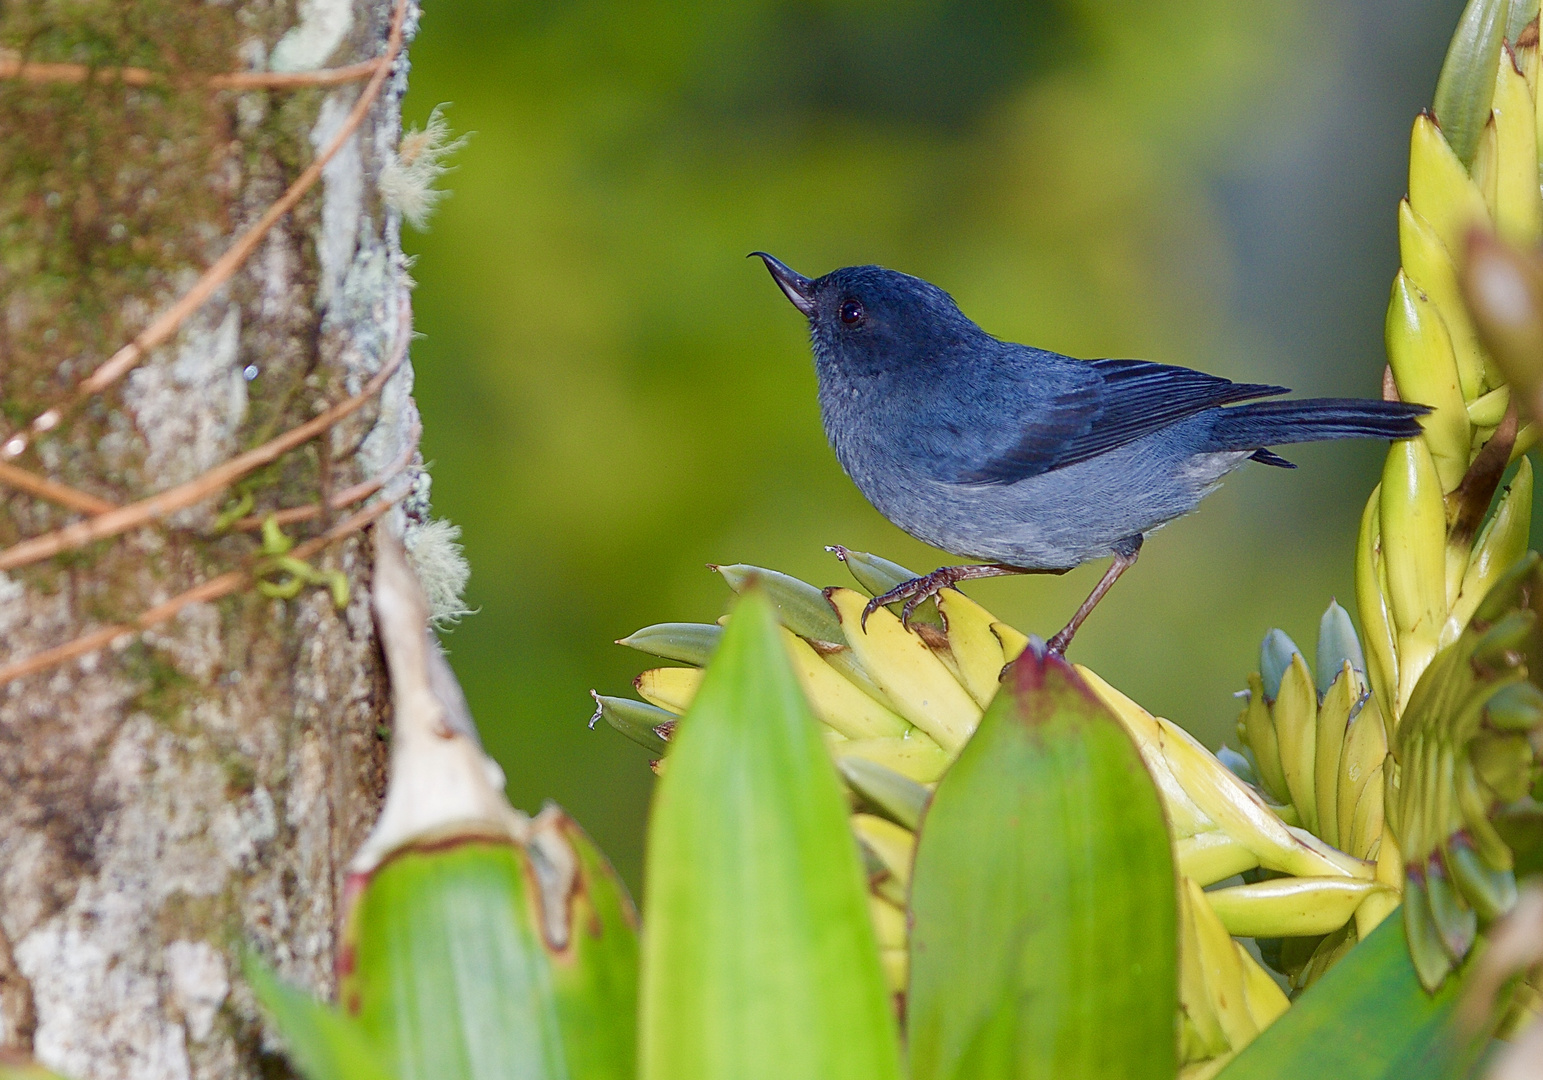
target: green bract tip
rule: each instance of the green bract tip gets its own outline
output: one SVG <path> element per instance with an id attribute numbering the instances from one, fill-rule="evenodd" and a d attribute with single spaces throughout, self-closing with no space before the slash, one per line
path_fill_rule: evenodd
<path id="1" fill-rule="evenodd" d="M 1272 702 L 1278 697 L 1283 676 L 1290 666 L 1292 656 L 1301 652 L 1292 639 L 1281 629 L 1271 629 L 1261 643 L 1260 658 L 1260 671 L 1266 698 Z"/>
<path id="2" fill-rule="evenodd" d="M 1318 693 L 1322 695 L 1326 693 L 1346 662 L 1364 678 L 1366 666 L 1359 640 L 1347 611 L 1332 599 L 1321 619 L 1317 641 L 1315 673 Z"/>

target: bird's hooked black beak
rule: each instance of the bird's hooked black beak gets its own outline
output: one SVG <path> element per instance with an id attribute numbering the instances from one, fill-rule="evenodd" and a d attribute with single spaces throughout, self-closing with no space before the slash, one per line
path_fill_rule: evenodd
<path id="1" fill-rule="evenodd" d="M 746 257 L 760 257 L 765 263 L 772 277 L 796 308 L 807 317 L 813 318 L 815 310 L 814 282 L 793 270 L 771 255 L 757 251 Z"/>

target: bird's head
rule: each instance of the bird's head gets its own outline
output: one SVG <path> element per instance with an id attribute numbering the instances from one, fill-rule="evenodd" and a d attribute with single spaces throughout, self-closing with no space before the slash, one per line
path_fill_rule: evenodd
<path id="1" fill-rule="evenodd" d="M 788 299 L 808 318 L 817 361 L 831 364 L 850 374 L 886 372 L 928 362 L 985 334 L 961 312 L 947 292 L 919 278 L 873 265 L 846 267 L 811 280 L 766 253 L 756 252 Z"/>

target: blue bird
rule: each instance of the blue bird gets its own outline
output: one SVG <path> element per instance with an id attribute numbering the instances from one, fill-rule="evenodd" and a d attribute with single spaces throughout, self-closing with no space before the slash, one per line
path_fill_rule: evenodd
<path id="1" fill-rule="evenodd" d="M 1270 446 L 1345 438 L 1404 439 L 1420 434 L 1421 404 L 1351 399 L 1256 400 L 1289 392 L 1285 387 L 1234 382 L 1185 368 L 1129 359 L 1083 360 L 994 338 L 965 316 L 947 292 L 921 279 L 873 265 L 841 268 L 811 281 L 764 252 L 756 252 L 786 296 L 809 321 L 823 427 L 841 465 L 867 499 L 891 522 L 927 544 L 981 563 L 940 568 L 870 600 L 863 616 L 902 599 L 905 621 L 924 600 L 964 580 L 1022 573 L 1062 573 L 1088 560 L 1114 556 L 1099 583 L 1047 647 L 1062 654 L 1094 607 L 1136 560 L 1146 534 L 1191 511 L 1232 471 L 1248 460 L 1294 468 Z"/>

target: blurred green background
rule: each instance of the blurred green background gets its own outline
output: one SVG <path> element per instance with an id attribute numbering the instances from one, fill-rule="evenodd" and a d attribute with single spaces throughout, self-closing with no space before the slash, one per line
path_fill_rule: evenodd
<path id="1" fill-rule="evenodd" d="M 820 431 L 804 323 L 746 252 L 765 248 L 807 274 L 874 261 L 938 282 L 989 332 L 1082 356 L 1138 356 L 1319 394 L 1377 394 L 1386 292 L 1397 264 L 1395 206 L 1404 189 L 1408 124 L 1428 99 L 1462 0 L 1366 0 L 1253 5 L 1217 0 L 1053 0 L 751 0 L 714 4 L 674 0 L 429 0 L 411 55 L 410 123 L 445 101 L 453 128 L 474 133 L 429 231 L 406 238 L 417 259 L 417 389 L 437 511 L 463 526 L 474 614 L 445 639 L 487 743 L 507 771 L 512 801 L 530 810 L 552 797 L 578 816 L 636 889 L 650 777 L 644 752 L 606 728 L 589 731 L 590 688 L 619 695 L 648 661 L 610 642 L 651 621 L 715 619 L 728 593 L 706 562 L 756 562 L 826 585 L 849 581 L 824 544 L 876 551 L 922 572 L 945 560 L 884 522 L 842 474 Z M 1151 536 L 1141 561 L 1079 635 L 1073 653 L 1127 693 L 1216 744 L 1231 731 L 1240 687 L 1267 628 L 1282 626 L 1311 653 L 1319 613 L 1332 595 L 1353 607 L 1351 555 L 1358 514 L 1382 461 L 1380 445 L 1295 447 L 1299 471 L 1245 467 L 1199 513 Z M 986 581 L 969 591 L 1002 617 L 1044 637 L 1059 627 L 1102 569 L 1095 564 L 1060 578 Z"/>

